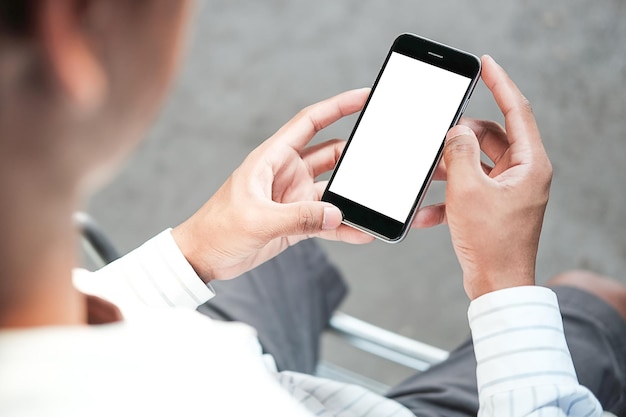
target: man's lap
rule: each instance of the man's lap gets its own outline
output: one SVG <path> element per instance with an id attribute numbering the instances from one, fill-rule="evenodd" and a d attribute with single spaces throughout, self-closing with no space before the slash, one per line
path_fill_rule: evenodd
<path id="1" fill-rule="evenodd" d="M 332 313 L 346 294 L 346 288 L 341 276 L 315 241 L 309 240 L 292 247 L 276 258 L 235 280 L 214 283 L 219 296 L 199 308 L 200 312 L 217 319 L 242 321 L 256 328 L 265 351 L 275 357 L 279 369 L 313 373 L 319 353 L 319 337 L 325 328 Z M 574 288 L 561 286 L 554 288 L 559 300 L 568 344 L 580 382 L 596 395 L 605 409 L 619 415 L 626 415 L 626 324 L 618 313 L 596 296 Z M 417 416 L 476 416 L 478 404 L 475 372 L 476 365 L 472 343 L 469 339 L 450 354 L 449 359 L 426 372 L 413 376 L 392 389 L 388 395 L 414 411 Z"/>

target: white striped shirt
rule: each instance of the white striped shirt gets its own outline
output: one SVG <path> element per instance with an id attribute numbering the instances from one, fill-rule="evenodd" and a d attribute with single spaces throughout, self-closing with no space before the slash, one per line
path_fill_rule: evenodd
<path id="1" fill-rule="evenodd" d="M 487 294 L 473 301 L 470 306 L 468 314 L 477 362 L 477 374 L 480 405 L 479 416 L 559 416 L 602 416 L 601 406 L 590 391 L 578 384 L 576 374 L 563 332 L 563 325 L 556 296 L 550 289 L 539 287 L 516 287 Z"/>

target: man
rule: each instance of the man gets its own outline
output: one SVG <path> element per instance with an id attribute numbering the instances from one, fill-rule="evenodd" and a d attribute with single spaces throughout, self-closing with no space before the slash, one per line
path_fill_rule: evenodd
<path id="1" fill-rule="evenodd" d="M 15 416 L 50 415 L 420 415 L 600 415 L 601 406 L 591 392 L 579 384 L 565 340 L 555 294 L 551 290 L 534 287 L 536 251 L 552 172 L 528 104 L 504 71 L 488 56 L 483 57 L 483 79 L 506 117 L 506 130 L 491 122 L 469 120 L 449 131 L 439 178 L 447 180 L 446 203 L 421 209 L 414 223 L 415 228 L 447 223 L 463 272 L 463 283 L 472 303 L 469 314 L 478 364 L 478 389 L 471 361 L 471 343 L 460 348 L 440 367 L 400 384 L 386 400 L 362 389 L 291 372 L 281 372 L 285 355 L 261 334 L 261 343 L 272 356 L 263 356 L 254 331 L 246 325 L 210 319 L 192 311 L 214 295 L 208 283 L 274 267 L 277 276 L 283 262 L 289 262 L 290 281 L 305 280 L 293 272 L 315 265 L 323 271 L 315 277 L 330 290 L 312 285 L 308 305 L 318 318 L 317 329 L 341 297 L 336 277 L 319 252 L 296 244 L 312 236 L 366 244 L 371 238 L 341 224 L 341 212 L 318 199 L 323 186 L 314 178 L 333 167 L 344 144 L 338 140 L 306 147 L 316 132 L 344 116 L 361 110 L 369 90 L 349 91 L 305 109 L 253 152 L 197 213 L 172 231 L 168 230 L 125 257 L 94 274 L 77 273 L 74 280 L 89 296 L 75 290 L 71 273 L 76 261 L 72 215 L 87 194 L 138 141 L 157 111 L 175 71 L 191 7 L 188 1 L 58 0 L 4 0 L 0 6 L 0 220 L 3 232 L 0 258 L 0 414 Z M 598 351 L 581 376 L 605 408 L 624 413 L 624 368 L 623 358 L 625 289 L 594 277 L 590 288 L 560 290 L 562 307 L 577 305 L 596 320 L 591 324 L 569 324 L 575 336 L 572 353 Z M 206 314 L 228 318 L 230 303 L 219 305 L 220 296 Z M 577 284 L 571 274 L 560 278 L 561 284 L 590 287 L 587 276 Z M 480 149 L 494 162 L 493 168 L 480 165 Z M 268 261 L 283 251 L 290 257 Z"/>

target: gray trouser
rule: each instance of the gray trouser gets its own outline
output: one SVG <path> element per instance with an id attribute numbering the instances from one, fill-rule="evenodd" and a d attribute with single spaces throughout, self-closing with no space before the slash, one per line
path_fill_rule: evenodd
<path id="1" fill-rule="evenodd" d="M 280 370 L 289 370 L 310 373 L 314 371 L 319 355 L 319 339 L 332 313 L 346 294 L 346 286 L 338 272 L 315 241 L 309 240 L 296 245 L 270 261 L 234 280 L 214 283 L 218 295 L 198 310 L 216 319 L 246 322 L 256 328 L 265 351 L 273 355 Z M 598 397 L 604 408 L 618 416 L 626 416 L 626 324 L 617 312 L 595 296 L 573 288 L 557 287 L 556 291 L 564 320 L 566 336 L 580 382 L 591 390 Z M 418 416 L 444 416 L 455 417 L 477 416 L 478 404 L 473 346 L 469 339 L 449 355 L 449 359 L 426 372 L 413 376 L 392 389 L 388 396 L 404 404 Z"/>
<path id="2" fill-rule="evenodd" d="M 289 370 L 312 374 L 315 370 L 319 355 L 320 336 L 325 329 L 332 314 L 346 295 L 348 289 L 337 269 L 330 262 L 323 251 L 314 240 L 308 240 L 291 247 L 275 258 L 233 280 L 211 282 L 217 294 L 213 299 L 198 308 L 198 311 L 213 318 L 247 323 L 256 329 L 263 349 L 273 355 L 279 370 Z"/>

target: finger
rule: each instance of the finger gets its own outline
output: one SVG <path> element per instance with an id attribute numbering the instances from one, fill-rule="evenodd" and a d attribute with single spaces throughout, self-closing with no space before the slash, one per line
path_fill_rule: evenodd
<path id="1" fill-rule="evenodd" d="M 519 145 L 535 146 L 541 143 L 541 139 L 530 104 L 515 84 L 501 66 L 496 63 L 490 56 L 486 55 L 482 57 L 482 77 L 486 85 L 492 93 L 497 103 L 505 118 L 506 130 L 508 134 L 510 144 L 519 143 Z"/>
<path id="2" fill-rule="evenodd" d="M 268 223 L 273 225 L 273 229 L 267 232 L 272 239 L 281 237 L 305 235 L 311 235 L 316 234 L 324 230 L 331 230 L 336 229 L 341 225 L 342 217 L 341 211 L 336 207 L 328 203 L 307 201 L 284 204 L 276 204 L 268 214 L 270 219 Z"/>
<path id="3" fill-rule="evenodd" d="M 326 240 L 339 241 L 352 244 L 366 244 L 374 241 L 374 237 L 354 228 L 343 224 L 334 230 L 322 231 L 315 236 Z"/>
<path id="4" fill-rule="evenodd" d="M 317 132 L 328 126 L 341 118 L 361 110 L 370 92 L 369 88 L 347 91 L 346 92 L 312 105 L 302 110 L 276 133 L 270 140 L 272 142 L 281 142 L 290 146 L 299 151 L 308 143 Z"/>
<path id="5" fill-rule="evenodd" d="M 311 176 L 315 178 L 320 175 L 333 169 L 340 157 L 345 147 L 346 142 L 339 139 L 335 139 L 306 148 L 302 153 L 301 156 L 308 168 Z"/>
<path id="6" fill-rule="evenodd" d="M 463 118 L 459 123 L 472 129 L 475 133 L 480 145 L 481 150 L 488 156 L 490 160 L 497 164 L 498 162 L 509 148 L 510 146 L 506 133 L 502 126 L 496 122 L 492 121 L 480 120 L 468 118 Z"/>
<path id="7" fill-rule="evenodd" d="M 484 175 L 481 164 L 480 157 L 480 150 L 477 139 L 473 131 L 466 126 L 458 125 L 449 130 L 444 148 L 444 157 L 447 169 L 447 180 L 449 185 L 459 183 L 467 184 L 467 182 Z"/>
<path id="8" fill-rule="evenodd" d="M 321 200 L 321 198 L 328 184 L 328 180 L 323 180 L 325 181 L 321 181 L 314 183 L 314 190 L 316 197 L 317 200 Z"/>
<path id="9" fill-rule="evenodd" d="M 342 224 L 336 229 L 323 231 L 314 235 L 315 236 L 328 240 L 339 241 L 352 244 L 363 244 L 368 243 L 374 240 L 372 236 L 365 233 L 352 227 Z M 318 200 L 320 200 L 328 184 L 327 180 L 315 182 L 314 186 L 315 192 Z"/>
<path id="10" fill-rule="evenodd" d="M 445 181 L 447 177 L 447 172 L 445 162 L 443 158 L 442 157 L 439 163 L 435 169 L 432 179 L 435 181 Z"/>
<path id="11" fill-rule="evenodd" d="M 424 207 L 419 209 L 415 216 L 411 225 L 412 228 L 428 228 L 447 223 L 445 203 L 438 204 Z"/>
<path id="12" fill-rule="evenodd" d="M 493 169 L 493 167 L 481 161 L 481 167 L 483 171 L 486 175 L 490 175 Z"/>
<path id="13" fill-rule="evenodd" d="M 319 237 L 327 240 L 340 241 L 352 244 L 363 244 L 368 243 L 374 240 L 372 236 L 354 228 L 344 224 L 342 224 L 335 229 L 327 230 L 323 230 L 317 233 L 309 234 L 309 236 Z M 317 195 L 317 199 L 320 199 L 329 181 L 320 181 L 314 184 L 315 191 Z"/>

